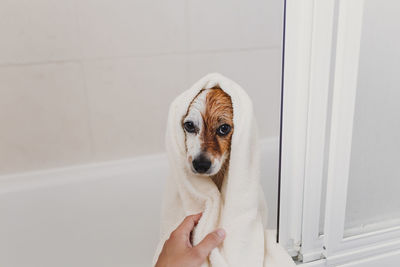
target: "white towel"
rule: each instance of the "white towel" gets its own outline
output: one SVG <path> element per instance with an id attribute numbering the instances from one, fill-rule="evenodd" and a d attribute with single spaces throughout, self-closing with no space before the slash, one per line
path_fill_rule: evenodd
<path id="1" fill-rule="evenodd" d="M 295 266 L 289 255 L 275 242 L 276 238 L 272 231 L 265 231 L 266 217 L 266 207 L 259 179 L 259 147 L 257 135 L 257 129 L 251 100 L 246 93 L 239 85 L 220 74 L 214 73 L 207 75 L 196 83 L 188 90 L 177 97 L 170 106 L 166 137 L 166 145 L 170 167 L 170 174 L 168 178 L 161 224 L 161 238 L 154 259 L 156 261 L 164 243 L 171 233 L 182 221 L 185 216 L 197 213 L 204 212 L 193 233 L 193 245 L 197 244 L 209 233 L 218 228 L 223 228 L 226 232 L 226 238 L 221 246 L 211 252 L 208 261 L 201 266 L 224 267 L 278 267 Z M 234 131 L 232 137 L 228 176 L 224 180 L 220 193 L 213 181 L 208 177 L 196 175 L 186 167 L 185 137 L 181 122 L 191 102 L 202 88 L 208 89 L 217 85 L 231 96 L 233 107 L 233 117 Z"/>

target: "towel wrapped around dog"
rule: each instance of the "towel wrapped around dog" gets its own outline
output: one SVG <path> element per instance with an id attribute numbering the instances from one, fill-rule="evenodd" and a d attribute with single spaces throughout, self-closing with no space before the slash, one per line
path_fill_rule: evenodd
<path id="1" fill-rule="evenodd" d="M 203 214 L 192 234 L 193 245 L 197 245 L 207 234 L 218 228 L 223 228 L 226 232 L 226 237 L 222 245 L 212 250 L 207 261 L 201 266 L 224 267 L 278 267 L 295 266 L 290 257 L 280 245 L 275 242 L 274 231 L 266 231 L 266 207 L 264 197 L 259 179 L 259 148 L 256 124 L 251 100 L 246 93 L 238 84 L 219 74 L 215 73 L 206 76 L 193 85 L 190 89 L 178 96 L 171 105 L 167 124 L 166 145 L 170 168 L 170 174 L 167 181 L 161 225 L 161 239 L 154 258 L 155 263 L 164 243 L 168 239 L 171 232 L 181 223 L 185 216 L 201 212 Z M 231 141 L 231 147 L 228 173 L 224 179 L 220 192 L 210 177 L 196 174 L 187 167 L 187 162 L 185 143 L 185 135 L 182 125 L 182 120 L 186 113 L 191 102 L 202 89 L 209 89 L 218 86 L 231 97 L 233 109 L 233 120 L 234 130 Z"/>

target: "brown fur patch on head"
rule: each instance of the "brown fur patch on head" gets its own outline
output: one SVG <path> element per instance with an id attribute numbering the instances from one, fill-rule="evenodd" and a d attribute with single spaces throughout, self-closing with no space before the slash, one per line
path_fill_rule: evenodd
<path id="1" fill-rule="evenodd" d="M 203 114 L 204 128 L 202 132 L 201 131 L 203 142 L 202 149 L 215 156 L 220 156 L 229 151 L 230 147 L 231 139 L 233 131 L 233 110 L 231 98 L 228 94 L 218 87 L 214 87 L 208 93 L 206 97 L 206 107 L 205 114 Z M 216 133 L 218 128 L 223 124 L 227 124 L 231 126 L 231 132 L 225 136 L 218 136 Z"/>
<path id="2" fill-rule="evenodd" d="M 219 172 L 215 175 L 211 177 L 218 189 L 221 190 L 222 184 L 228 170 L 230 157 L 231 141 L 234 128 L 233 121 L 233 109 L 231 97 L 220 88 L 215 86 L 207 95 L 206 100 L 206 111 L 204 115 L 204 119 L 206 127 L 203 133 L 204 139 L 203 149 L 216 156 L 220 156 L 226 154 L 226 158 Z M 225 136 L 218 136 L 216 132 L 219 126 L 224 124 L 227 124 L 231 126 L 231 130 L 229 134 Z"/>

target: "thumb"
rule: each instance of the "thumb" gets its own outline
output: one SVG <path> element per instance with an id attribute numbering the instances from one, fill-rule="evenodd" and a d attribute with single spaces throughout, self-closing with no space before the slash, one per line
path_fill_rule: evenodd
<path id="1" fill-rule="evenodd" d="M 220 244 L 222 243 L 222 242 L 225 238 L 226 234 L 224 230 L 223 229 L 220 229 L 208 234 L 195 248 L 201 257 L 205 259 L 210 253 L 210 252 Z"/>

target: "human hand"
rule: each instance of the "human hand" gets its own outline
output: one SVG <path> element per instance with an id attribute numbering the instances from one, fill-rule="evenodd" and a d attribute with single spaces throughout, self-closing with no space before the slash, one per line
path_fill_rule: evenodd
<path id="1" fill-rule="evenodd" d="M 223 229 L 219 229 L 209 234 L 196 246 L 192 246 L 190 239 L 191 232 L 197 224 L 203 214 L 201 213 L 195 215 L 187 216 L 184 220 L 171 234 L 169 239 L 165 242 L 155 267 L 199 267 L 204 262 L 211 251 L 225 240 L 225 232 Z"/>

